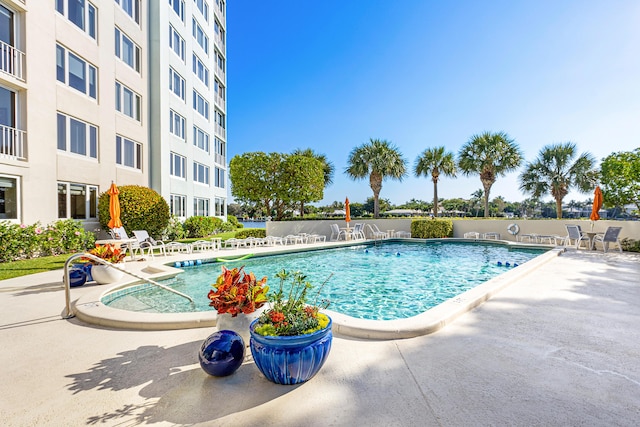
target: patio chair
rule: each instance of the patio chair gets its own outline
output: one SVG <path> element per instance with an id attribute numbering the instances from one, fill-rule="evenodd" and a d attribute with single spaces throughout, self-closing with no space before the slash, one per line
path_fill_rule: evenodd
<path id="1" fill-rule="evenodd" d="M 155 249 L 159 249 L 160 253 L 166 257 L 166 250 L 165 243 L 160 240 L 156 240 L 149 236 L 148 232 L 145 230 L 136 230 L 132 232 L 138 240 L 139 247 L 143 255 L 146 248 L 148 255 L 152 258 L 154 258 L 154 253 Z"/>
<path id="2" fill-rule="evenodd" d="M 353 239 L 360 240 L 366 240 L 366 237 L 364 231 L 364 223 L 359 223 L 355 224 L 354 228 L 351 234 Z"/>
<path id="3" fill-rule="evenodd" d="M 388 237 L 386 232 L 381 231 L 376 224 L 367 224 L 367 226 L 371 232 L 373 238 L 376 239 L 383 239 Z"/>
<path id="4" fill-rule="evenodd" d="M 475 239 L 479 239 L 480 237 L 480 233 L 478 232 L 465 232 L 463 236 L 464 238 Z"/>
<path id="5" fill-rule="evenodd" d="M 588 236 L 584 235 L 581 231 L 580 227 L 576 225 L 566 225 L 566 227 L 568 234 L 564 241 L 565 246 L 568 245 L 573 244 L 572 241 L 576 242 L 575 243 L 576 249 L 580 248 L 582 242 L 585 242 L 585 249 L 590 249 L 589 244 L 590 240 Z"/>
<path id="6" fill-rule="evenodd" d="M 124 227 L 114 228 L 109 230 L 110 235 L 114 239 L 121 240 L 125 240 L 132 239 L 128 235 Z M 129 251 L 129 255 L 131 259 L 135 259 L 136 252 L 141 251 L 140 247 L 138 242 L 129 241 L 126 245 L 126 247 Z"/>
<path id="7" fill-rule="evenodd" d="M 331 232 L 330 241 L 336 241 L 340 240 L 341 235 L 344 241 L 345 240 L 347 235 L 345 230 L 340 230 L 338 224 L 330 224 Z"/>
<path id="8" fill-rule="evenodd" d="M 622 252 L 621 244 L 618 236 L 622 228 L 623 227 L 608 227 L 604 234 L 598 234 L 594 237 L 593 242 L 593 246 L 596 247 L 596 243 L 602 244 L 603 252 L 607 252 L 609 248 L 609 244 L 613 243 L 617 244 L 619 252 Z"/>

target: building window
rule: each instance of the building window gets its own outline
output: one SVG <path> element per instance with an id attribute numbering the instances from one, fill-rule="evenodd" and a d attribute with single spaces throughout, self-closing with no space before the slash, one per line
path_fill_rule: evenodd
<path id="1" fill-rule="evenodd" d="M 180 57 L 183 62 L 186 60 L 185 55 L 185 41 L 177 31 L 176 31 L 174 27 L 170 25 L 169 44 L 171 49 Z"/>
<path id="2" fill-rule="evenodd" d="M 0 220 L 17 220 L 19 217 L 19 203 L 20 199 L 19 182 L 19 178 L 5 175 L 0 175 Z"/>
<path id="3" fill-rule="evenodd" d="M 215 210 L 214 215 L 217 216 L 224 216 L 225 214 L 225 199 L 223 198 L 215 198 L 214 201 L 215 206 L 214 208 Z"/>
<path id="4" fill-rule="evenodd" d="M 186 158 L 178 154 L 171 152 L 170 155 L 170 175 L 179 178 L 186 179 Z"/>
<path id="5" fill-rule="evenodd" d="M 202 14 L 205 19 L 206 22 L 209 22 L 209 6 L 206 0 L 194 0 L 198 9 Z"/>
<path id="6" fill-rule="evenodd" d="M 192 28 L 193 36 L 197 42 L 202 48 L 208 56 L 209 50 L 208 51 L 209 44 L 208 37 L 203 29 L 196 20 L 194 17 L 192 20 Z"/>
<path id="7" fill-rule="evenodd" d="M 58 182 L 58 218 L 63 219 L 69 218 L 76 219 L 84 219 L 97 218 L 98 186 L 73 183 Z"/>
<path id="8" fill-rule="evenodd" d="M 186 196 L 182 195 L 170 194 L 170 204 L 171 214 L 182 218 L 186 218 Z"/>
<path id="9" fill-rule="evenodd" d="M 97 127 L 90 124 L 57 112 L 57 146 L 58 150 L 65 151 L 92 158 L 97 159 Z"/>
<path id="10" fill-rule="evenodd" d="M 185 8 L 184 0 L 169 0 L 169 4 L 177 15 L 178 15 L 183 22 L 184 22 L 184 6 Z"/>
<path id="11" fill-rule="evenodd" d="M 219 164 L 226 164 L 226 145 L 223 141 L 216 137 L 214 138 L 215 142 L 215 162 Z"/>
<path id="12" fill-rule="evenodd" d="M 208 153 L 209 153 L 210 141 L 210 135 L 194 125 L 193 131 L 194 129 L 194 145 Z"/>
<path id="13" fill-rule="evenodd" d="M 224 101 L 225 97 L 225 88 L 216 78 L 215 80 L 214 87 L 216 95 Z"/>
<path id="14" fill-rule="evenodd" d="M 209 88 L 209 71 L 208 69 L 196 54 L 193 54 L 193 71 L 196 76 Z"/>
<path id="15" fill-rule="evenodd" d="M 216 37 L 217 38 L 219 42 L 221 47 L 224 47 L 225 43 L 225 31 L 217 20 L 215 20 L 214 23 L 214 30 Z"/>
<path id="16" fill-rule="evenodd" d="M 223 74 L 225 73 L 225 60 L 221 53 L 216 50 L 216 60 L 217 66 L 220 72 Z"/>
<path id="17" fill-rule="evenodd" d="M 199 163 L 195 162 L 193 164 L 193 178 L 194 182 L 198 182 L 204 184 L 209 185 L 210 180 L 209 179 L 209 167 Z"/>
<path id="18" fill-rule="evenodd" d="M 224 16 L 225 10 L 225 4 L 224 0 L 216 0 L 216 3 L 218 6 L 221 16 Z"/>
<path id="19" fill-rule="evenodd" d="M 116 136 L 116 163 L 125 166 L 139 170 L 141 170 L 142 156 L 142 144 L 133 141 L 121 136 Z"/>
<path id="20" fill-rule="evenodd" d="M 194 197 L 194 215 L 197 216 L 209 216 L 209 206 L 210 200 L 208 199 Z"/>
<path id="21" fill-rule="evenodd" d="M 140 24 L 140 0 L 115 0 L 116 4 L 119 4 L 123 11 L 128 15 L 138 24 Z"/>
<path id="22" fill-rule="evenodd" d="M 56 10 L 74 24 L 94 39 L 96 39 L 96 33 L 97 11 L 95 7 L 90 2 L 83 0 L 56 0 Z"/>
<path id="23" fill-rule="evenodd" d="M 225 115 L 221 112 L 217 110 L 215 112 L 215 116 L 214 118 L 217 125 L 223 129 L 225 129 L 226 128 L 225 123 Z"/>
<path id="24" fill-rule="evenodd" d="M 215 167 L 214 170 L 214 183 L 215 187 L 221 188 L 225 188 L 225 172 L 222 168 Z"/>
<path id="25" fill-rule="evenodd" d="M 170 132 L 181 139 L 185 141 L 185 123 L 186 121 L 184 117 L 172 110 L 170 110 Z"/>
<path id="26" fill-rule="evenodd" d="M 185 79 L 177 73 L 174 69 L 170 67 L 169 72 L 169 82 L 170 90 L 177 96 L 186 102 L 186 86 Z"/>
<path id="27" fill-rule="evenodd" d="M 78 56 L 58 44 L 56 47 L 56 70 L 57 80 L 85 94 L 94 99 L 97 97 L 97 69 L 93 66 Z"/>
<path id="28" fill-rule="evenodd" d="M 209 118 L 209 102 L 205 100 L 205 98 L 196 91 L 194 89 L 193 94 L 193 107 L 197 112 L 208 120 Z"/>
<path id="29" fill-rule="evenodd" d="M 141 50 L 129 37 L 116 27 L 115 30 L 115 52 L 116 56 L 136 71 L 140 73 L 140 62 Z"/>
<path id="30" fill-rule="evenodd" d="M 116 91 L 116 110 L 138 121 L 141 121 L 141 96 L 122 84 L 116 81 L 115 87 Z"/>

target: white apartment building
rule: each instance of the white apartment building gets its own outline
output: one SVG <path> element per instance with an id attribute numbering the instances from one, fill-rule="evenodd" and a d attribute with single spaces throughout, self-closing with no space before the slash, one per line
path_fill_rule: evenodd
<path id="1" fill-rule="evenodd" d="M 29 224 L 39 221 L 44 224 L 60 219 L 72 218 L 83 221 L 87 229 L 97 229 L 97 197 L 112 184 L 149 186 L 164 196 L 178 216 L 185 217 L 197 214 L 226 216 L 226 177 L 225 92 L 224 3 L 218 0 L 0 0 L 0 220 Z M 195 54 L 209 71 L 209 85 L 200 79 L 202 66 L 192 63 Z M 177 55 L 172 40 L 181 40 L 183 58 Z M 179 114 L 183 119 L 172 121 L 174 114 Z M 170 27 L 178 37 L 170 39 Z"/>
<path id="2" fill-rule="evenodd" d="M 225 2 L 221 0 L 161 0 L 149 3 L 150 11 L 149 45 L 150 71 L 149 79 L 150 95 L 150 186 L 162 194 L 170 204 L 172 213 L 182 218 L 197 215 L 226 217 L 226 37 Z"/>

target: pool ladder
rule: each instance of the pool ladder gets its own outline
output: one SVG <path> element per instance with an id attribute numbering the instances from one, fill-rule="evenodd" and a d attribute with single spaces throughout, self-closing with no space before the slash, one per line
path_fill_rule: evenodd
<path id="1" fill-rule="evenodd" d="M 68 319 L 76 316 L 71 310 L 70 277 L 69 266 L 71 262 L 79 258 L 89 259 L 103 265 L 106 265 L 112 268 L 117 268 L 115 265 L 94 255 L 86 253 L 77 253 L 68 258 L 65 263 L 63 280 L 65 288 L 65 299 L 66 303 L 65 308 L 65 314 L 61 317 L 64 319 Z M 195 307 L 195 303 L 191 297 L 178 291 L 149 279 L 132 272 L 125 270 L 118 269 L 126 274 L 150 284 L 158 287 L 187 299 L 191 302 L 192 307 Z"/>

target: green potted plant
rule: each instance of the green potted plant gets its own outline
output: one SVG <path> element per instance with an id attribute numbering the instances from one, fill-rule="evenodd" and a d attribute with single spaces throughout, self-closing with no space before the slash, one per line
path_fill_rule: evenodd
<path id="1" fill-rule="evenodd" d="M 318 303 L 319 294 L 326 281 L 321 285 L 316 294 L 316 301 L 312 305 L 307 303 L 307 295 L 313 288 L 305 275 L 299 272 L 289 273 L 282 269 L 276 276 L 281 281 L 278 290 L 269 295 L 271 306 L 262 313 L 250 326 L 250 347 L 255 363 L 268 380 L 280 384 L 297 384 L 307 381 L 317 373 L 324 363 L 330 351 L 332 339 L 331 326 L 332 322 L 330 317 L 319 311 L 328 307 L 328 302 L 324 300 Z"/>
<path id="2" fill-rule="evenodd" d="M 90 249 L 87 253 L 106 261 L 117 266 L 116 267 L 103 264 L 88 257 L 83 259 L 88 261 L 92 264 L 91 273 L 92 278 L 99 284 L 109 284 L 120 280 L 123 276 L 125 252 L 113 244 L 109 244 L 101 245 L 97 244 L 94 248 Z"/>
<path id="3" fill-rule="evenodd" d="M 240 335 L 247 346 L 249 342 L 249 325 L 260 313 L 259 311 L 267 301 L 267 293 L 270 287 L 266 286 L 267 277 L 257 280 L 252 272 L 245 274 L 244 267 L 228 269 L 222 265 L 222 272 L 213 285 L 208 294 L 210 305 L 216 309 L 218 314 L 216 324 L 218 330 L 232 330 Z"/>

